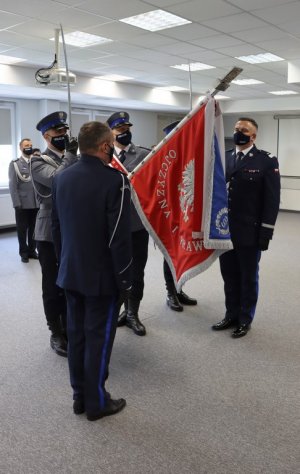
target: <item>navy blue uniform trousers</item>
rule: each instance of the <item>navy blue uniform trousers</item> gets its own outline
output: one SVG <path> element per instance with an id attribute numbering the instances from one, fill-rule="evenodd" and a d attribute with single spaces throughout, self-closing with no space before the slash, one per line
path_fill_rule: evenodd
<path id="1" fill-rule="evenodd" d="M 73 400 L 83 400 L 87 414 L 97 414 L 104 408 L 109 395 L 105 389 L 105 382 L 108 375 L 108 368 L 114 339 L 116 331 L 118 314 L 116 310 L 117 296 L 86 296 L 74 291 L 66 290 L 67 307 L 68 359 L 71 385 L 73 389 Z"/>
<path id="2" fill-rule="evenodd" d="M 261 251 L 256 247 L 241 247 L 228 251 L 220 256 L 220 268 L 224 283 L 226 313 L 225 317 L 233 320 L 240 324 L 246 324 L 251 323 L 254 317 L 258 296 L 258 281 L 259 263 L 261 255 Z"/>

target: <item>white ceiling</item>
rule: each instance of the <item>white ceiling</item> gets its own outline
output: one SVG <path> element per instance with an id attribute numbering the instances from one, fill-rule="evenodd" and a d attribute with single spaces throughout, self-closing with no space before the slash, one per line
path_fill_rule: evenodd
<path id="1" fill-rule="evenodd" d="M 300 58 L 300 0 L 189 0 L 90 0 L 86 1 L 72 0 L 0 0 L 0 54 L 27 59 L 20 67 L 40 68 L 50 66 L 54 58 L 55 44 L 48 39 L 54 36 L 54 31 L 61 23 L 65 34 L 78 30 L 112 39 L 112 43 L 86 48 L 66 47 L 70 70 L 80 76 L 92 76 L 113 73 L 134 77 L 129 83 L 148 87 L 173 85 L 189 88 L 189 76 L 187 72 L 171 68 L 172 65 L 196 61 L 208 64 L 217 68 L 192 73 L 192 91 L 200 95 L 213 88 L 218 78 L 223 77 L 234 65 L 244 69 L 239 78 L 257 79 L 265 83 L 251 86 L 232 85 L 225 94 L 234 100 L 248 99 L 271 99 L 269 91 L 291 89 L 300 94 L 300 84 L 287 84 L 287 63 Z M 154 33 L 120 22 L 122 18 L 154 10 L 159 8 L 192 21 L 187 25 L 162 30 Z M 279 62 L 251 65 L 236 59 L 235 56 L 263 53 L 271 52 L 286 60 Z M 0 95 L 10 96 L 15 93 L 15 88 L 10 90 L 7 84 L 2 89 L 0 76 Z M 34 86 L 24 94 L 41 96 L 41 89 Z M 76 96 L 76 85 L 73 92 Z"/>

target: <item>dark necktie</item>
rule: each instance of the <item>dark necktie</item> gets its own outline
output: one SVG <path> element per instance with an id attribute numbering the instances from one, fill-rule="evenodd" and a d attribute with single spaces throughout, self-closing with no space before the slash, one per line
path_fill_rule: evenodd
<path id="1" fill-rule="evenodd" d="M 244 156 L 244 153 L 241 151 L 240 151 L 236 154 L 235 163 L 236 168 L 241 162 Z"/>
<path id="2" fill-rule="evenodd" d="M 120 162 L 123 163 L 125 161 L 126 157 L 126 155 L 125 150 L 121 150 L 121 151 L 118 157 Z"/>

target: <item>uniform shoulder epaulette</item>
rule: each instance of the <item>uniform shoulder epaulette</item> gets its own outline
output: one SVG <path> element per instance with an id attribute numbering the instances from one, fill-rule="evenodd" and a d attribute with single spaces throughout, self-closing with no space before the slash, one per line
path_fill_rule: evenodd
<path id="1" fill-rule="evenodd" d="M 225 153 L 236 151 L 234 150 L 236 149 L 232 148 L 224 151 L 227 152 Z"/>
<path id="2" fill-rule="evenodd" d="M 264 154 L 268 156 L 270 158 L 276 158 L 276 156 L 272 154 L 272 153 L 265 150 L 260 149 L 259 152 Z"/>
<path id="3" fill-rule="evenodd" d="M 142 145 L 137 145 L 137 147 L 145 150 L 150 152 L 152 150 L 147 147 L 141 146 Z"/>

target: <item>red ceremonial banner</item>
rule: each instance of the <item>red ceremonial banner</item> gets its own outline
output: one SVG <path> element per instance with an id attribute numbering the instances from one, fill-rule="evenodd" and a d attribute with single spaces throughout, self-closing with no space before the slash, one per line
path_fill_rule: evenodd
<path id="1" fill-rule="evenodd" d="M 212 262 L 208 263 L 215 250 L 205 249 L 203 243 L 203 233 L 201 227 L 203 212 L 205 133 L 205 104 L 178 129 L 175 134 L 170 134 L 166 141 L 133 175 L 131 179 L 133 190 L 133 199 L 140 215 L 147 229 L 163 253 L 172 271 L 175 283 L 181 287 L 185 281 L 201 271 L 199 269 L 203 263 L 207 268 Z"/>

